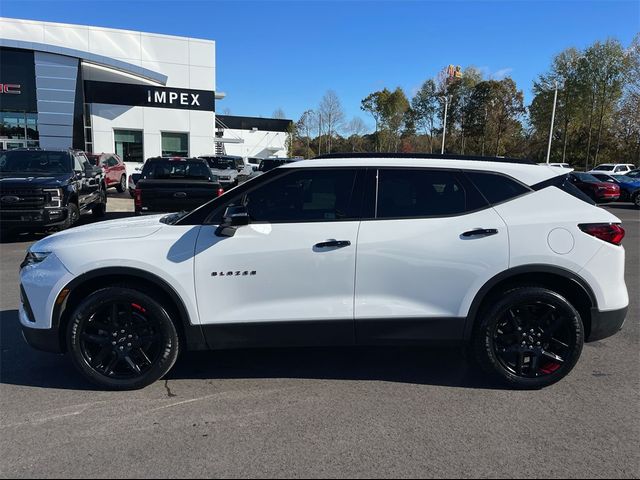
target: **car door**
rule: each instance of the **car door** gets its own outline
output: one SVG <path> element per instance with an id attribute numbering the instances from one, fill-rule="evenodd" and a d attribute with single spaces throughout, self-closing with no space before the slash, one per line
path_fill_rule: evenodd
<path id="1" fill-rule="evenodd" d="M 374 192 L 375 209 L 371 218 L 362 220 L 358 240 L 355 300 L 356 336 L 359 343 L 422 343 L 432 341 L 461 340 L 464 330 L 466 312 L 476 292 L 491 278 L 508 267 L 509 255 L 508 233 L 505 223 L 462 172 L 443 170 L 393 168 L 379 170 L 370 191 Z"/>
<path id="2" fill-rule="evenodd" d="M 309 169 L 285 169 L 253 182 L 214 213 L 212 224 L 201 227 L 196 246 L 195 269 L 196 294 L 201 321 L 211 347 L 268 345 L 350 344 L 354 343 L 353 320 L 354 278 L 361 192 L 358 186 L 362 173 L 354 169 Z M 227 205 L 245 205 L 252 223 L 238 228 L 232 237 L 217 237 L 216 231 Z"/>

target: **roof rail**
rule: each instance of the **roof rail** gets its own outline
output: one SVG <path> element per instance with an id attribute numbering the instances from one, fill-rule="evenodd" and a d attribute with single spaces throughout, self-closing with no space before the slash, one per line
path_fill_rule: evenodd
<path id="1" fill-rule="evenodd" d="M 450 154 L 405 153 L 350 153 L 337 153 L 325 154 L 314 157 L 314 159 L 363 158 L 389 158 L 418 159 L 460 160 L 473 161 L 479 161 L 523 164 L 536 165 L 536 163 L 527 159 L 520 159 L 505 157 L 490 157 Z"/>

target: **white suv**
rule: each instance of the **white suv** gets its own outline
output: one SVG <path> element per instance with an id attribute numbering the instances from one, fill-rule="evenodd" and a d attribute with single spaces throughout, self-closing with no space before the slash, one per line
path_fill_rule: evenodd
<path id="1" fill-rule="evenodd" d="M 118 220 L 80 227 L 44 238 L 29 249 L 20 273 L 22 301 L 19 315 L 25 338 L 34 348 L 68 353 L 82 374 L 101 386 L 115 390 L 144 387 L 169 372 L 180 351 L 264 346 L 469 344 L 481 365 L 508 384 L 521 388 L 541 388 L 562 379 L 576 364 L 585 341 L 602 339 L 620 330 L 628 307 L 620 220 L 581 195 L 557 169 L 517 160 L 427 156 L 423 158 L 375 155 L 327 157 L 283 165 L 224 194 L 190 213 Z"/>
<path id="2" fill-rule="evenodd" d="M 611 175 L 625 175 L 636 168 L 633 164 L 601 164 L 592 169 L 589 173 L 605 173 Z"/>

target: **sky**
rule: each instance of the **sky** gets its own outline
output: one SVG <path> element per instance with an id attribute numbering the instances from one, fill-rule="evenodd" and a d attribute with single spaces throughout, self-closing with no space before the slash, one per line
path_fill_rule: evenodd
<path id="1" fill-rule="evenodd" d="M 228 95 L 216 104 L 217 113 L 268 117 L 281 108 L 288 118 L 297 120 L 306 109 L 316 109 L 325 92 L 331 88 L 339 95 L 347 120 L 359 115 L 370 128 L 374 122 L 360 108 L 360 100 L 373 91 L 401 86 L 410 97 L 428 79 L 450 64 L 478 67 L 490 78 L 512 77 L 523 91 L 526 104 L 530 103 L 533 81 L 549 68 L 553 56 L 568 47 L 584 48 L 595 41 L 613 37 L 627 45 L 640 30 L 640 1 L 559 1 L 549 0 L 527 1 L 362 1 L 358 0 L 336 1 L 172 1 L 156 0 L 64 1 L 0 0 L 0 16 L 135 30 L 216 40 L 216 89 Z"/>

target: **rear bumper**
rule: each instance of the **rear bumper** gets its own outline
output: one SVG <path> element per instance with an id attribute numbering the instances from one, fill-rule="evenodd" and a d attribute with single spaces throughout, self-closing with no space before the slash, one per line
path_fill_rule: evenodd
<path id="1" fill-rule="evenodd" d="M 591 342 L 601 340 L 609 337 L 615 334 L 623 327 L 626 317 L 628 311 L 628 307 L 623 307 L 625 308 L 603 312 L 595 308 L 591 308 L 591 329 L 587 341 Z"/>

